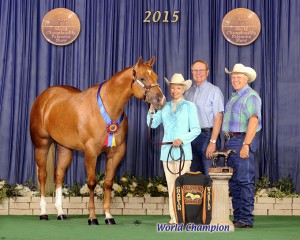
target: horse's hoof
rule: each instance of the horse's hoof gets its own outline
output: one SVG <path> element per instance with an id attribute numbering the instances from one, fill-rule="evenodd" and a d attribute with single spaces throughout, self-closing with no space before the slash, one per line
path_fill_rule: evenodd
<path id="1" fill-rule="evenodd" d="M 114 218 L 108 218 L 110 219 L 105 219 L 105 223 L 108 225 L 113 225 L 117 223 L 115 221 Z"/>
<path id="2" fill-rule="evenodd" d="M 48 217 L 48 215 L 40 215 L 40 220 L 49 220 Z"/>
<path id="3" fill-rule="evenodd" d="M 99 225 L 99 223 L 97 219 L 88 219 L 88 225 Z"/>
<path id="4" fill-rule="evenodd" d="M 67 215 L 63 214 L 57 216 L 57 220 L 68 220 L 68 219 Z"/>

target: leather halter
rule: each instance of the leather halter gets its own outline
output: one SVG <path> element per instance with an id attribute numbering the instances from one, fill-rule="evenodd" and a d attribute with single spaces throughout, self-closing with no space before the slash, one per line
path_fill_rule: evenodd
<path id="1" fill-rule="evenodd" d="M 136 76 L 136 71 L 134 67 L 133 69 L 133 81 L 132 83 L 136 82 L 137 83 L 143 88 L 144 88 L 145 92 L 144 93 L 144 100 L 145 102 L 149 102 L 148 99 L 148 94 L 150 90 L 152 87 L 156 87 L 156 86 L 160 87 L 158 83 L 153 83 L 149 85 L 145 85 L 142 81 L 141 79 Z"/>

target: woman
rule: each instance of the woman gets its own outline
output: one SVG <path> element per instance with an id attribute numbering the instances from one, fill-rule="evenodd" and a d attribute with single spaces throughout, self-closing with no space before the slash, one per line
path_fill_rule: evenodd
<path id="1" fill-rule="evenodd" d="M 150 124 L 150 119 L 152 118 L 151 128 L 157 128 L 162 122 L 164 129 L 164 133 L 163 142 L 171 142 L 171 144 L 162 145 L 160 158 L 163 164 L 164 171 L 166 178 L 168 187 L 169 199 L 169 211 L 171 219 L 169 223 L 174 224 L 176 223 L 176 219 L 173 206 L 173 191 L 176 178 L 179 176 L 180 161 L 179 160 L 182 154 L 180 147 L 181 146 L 184 152 L 185 160 L 184 166 L 181 172 L 183 174 L 190 170 L 192 155 L 191 142 L 200 134 L 201 130 L 198 119 L 196 105 L 193 103 L 185 100 L 183 96 L 184 92 L 190 88 L 192 84 L 192 80 L 185 80 L 181 74 L 175 73 L 169 82 L 166 77 L 165 80 L 169 86 L 172 99 L 172 101 L 167 102 L 163 109 L 156 112 L 154 112 L 154 108 L 151 104 L 147 118 L 147 123 Z M 170 155 L 173 157 L 168 156 L 170 149 L 173 145 Z"/>

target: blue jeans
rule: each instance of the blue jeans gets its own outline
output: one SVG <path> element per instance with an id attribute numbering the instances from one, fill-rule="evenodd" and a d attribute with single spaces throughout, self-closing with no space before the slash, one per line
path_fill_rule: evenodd
<path id="1" fill-rule="evenodd" d="M 208 168 L 210 168 L 212 163 L 211 159 L 206 158 L 206 150 L 211 138 L 212 131 L 202 131 L 201 134 L 196 137 L 192 142 L 192 148 L 193 158 L 190 171 L 194 172 L 199 171 L 203 173 L 204 175 L 209 176 L 208 172 Z M 220 140 L 218 137 L 216 149 L 219 149 L 220 144 Z"/>
<path id="2" fill-rule="evenodd" d="M 229 154 L 228 162 L 228 166 L 233 168 L 234 170 L 232 177 L 229 182 L 229 188 L 232 194 L 232 204 L 234 212 L 234 220 L 250 225 L 254 225 L 253 224 L 254 217 L 252 213 L 254 209 L 254 199 L 255 177 L 255 173 L 254 154 L 257 148 L 258 140 L 255 136 L 250 145 L 249 155 L 249 159 L 240 159 L 240 151 L 243 145 L 242 144 L 246 135 L 244 134 L 232 137 L 226 141 L 226 150 L 235 149 L 236 153 Z"/>

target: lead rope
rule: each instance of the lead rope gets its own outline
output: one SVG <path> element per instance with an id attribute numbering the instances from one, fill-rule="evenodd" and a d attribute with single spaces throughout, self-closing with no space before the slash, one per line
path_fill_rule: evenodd
<path id="1" fill-rule="evenodd" d="M 167 168 L 170 173 L 175 174 L 173 175 L 179 174 L 180 177 L 181 175 L 181 173 L 184 168 L 185 162 L 185 155 L 184 151 L 182 147 L 182 145 L 179 146 L 180 150 L 180 156 L 179 158 L 175 160 L 172 155 L 171 153 L 173 146 L 171 146 L 169 152 L 168 151 L 167 164 Z M 174 173 L 174 172 L 171 171 L 169 167 L 169 158 L 170 156 L 173 161 L 179 161 L 179 171 Z"/>

